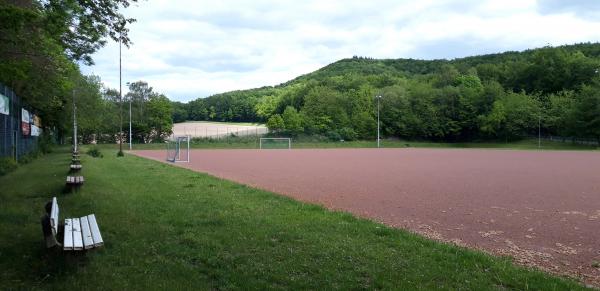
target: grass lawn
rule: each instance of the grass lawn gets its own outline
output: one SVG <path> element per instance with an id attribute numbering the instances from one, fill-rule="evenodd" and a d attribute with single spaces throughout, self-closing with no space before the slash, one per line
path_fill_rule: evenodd
<path id="1" fill-rule="evenodd" d="M 83 173 L 86 183 L 78 194 L 61 194 L 70 158 L 65 148 L 21 167 L 0 179 L 0 289 L 112 290 L 295 289 L 364 289 L 531 290 L 576 290 L 584 288 L 573 281 L 514 266 L 508 258 L 495 258 L 482 253 L 436 242 L 341 212 L 332 212 L 318 206 L 302 203 L 270 193 L 173 166 L 128 155 L 117 159 L 115 151 L 104 150 L 104 158 L 93 158 L 82 154 Z M 105 242 L 105 247 L 78 256 L 45 249 L 39 219 L 43 212 L 43 206 L 53 195 L 58 197 L 61 219 L 95 213 Z"/>

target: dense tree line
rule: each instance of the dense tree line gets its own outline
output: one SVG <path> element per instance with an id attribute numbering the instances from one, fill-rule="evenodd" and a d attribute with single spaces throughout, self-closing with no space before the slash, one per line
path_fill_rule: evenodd
<path id="1" fill-rule="evenodd" d="M 114 142 L 119 139 L 120 125 L 121 102 L 118 91 L 104 87 L 99 78 L 95 76 L 84 76 L 81 72 L 78 64 L 94 64 L 91 55 L 110 40 L 119 41 L 126 46 L 131 45 L 127 26 L 135 20 L 127 18 L 118 11 L 138 0 L 9 0 L 0 2 L 0 77 L 0 82 L 12 88 L 42 119 L 46 134 L 51 131 L 61 139 L 71 136 L 73 104 L 77 106 L 79 130 L 82 140 L 89 141 L 97 139 L 101 141 Z M 127 108 L 128 100 L 132 100 L 134 114 L 133 122 L 136 141 L 145 142 L 162 139 L 171 132 L 172 122 L 172 107 L 169 100 L 163 95 L 156 93 L 145 82 L 137 82 L 129 85 L 129 93 L 122 99 L 125 103 L 124 116 L 128 116 Z"/>
<path id="2" fill-rule="evenodd" d="M 118 90 L 108 88 L 104 88 L 99 78 L 94 76 L 85 77 L 85 82 L 77 87 L 83 89 L 75 91 L 75 103 L 77 107 L 78 131 L 82 141 L 86 143 L 94 142 L 107 143 L 113 143 L 118 142 L 119 134 L 121 127 L 120 120 L 121 104 Z M 156 92 L 145 81 L 138 81 L 128 84 L 128 93 L 123 96 L 123 138 L 126 143 L 129 138 L 129 107 L 131 102 L 132 139 L 134 143 L 146 143 L 162 141 L 172 133 L 172 120 L 173 108 L 169 99 L 164 95 Z"/>
<path id="3" fill-rule="evenodd" d="M 269 128 L 286 135 L 313 134 L 323 135 L 335 139 L 362 139 L 374 137 L 376 124 L 376 95 L 381 95 L 381 120 L 384 135 L 390 137 L 452 141 L 462 141 L 484 139 L 514 139 L 524 135 L 537 133 L 539 123 L 544 134 L 600 139 L 600 44 L 587 43 L 560 47 L 547 47 L 519 52 L 510 52 L 451 60 L 414 60 L 410 59 L 384 60 L 356 57 L 342 60 L 278 86 L 223 93 L 185 103 L 175 103 L 175 121 L 193 120 L 242 121 L 266 122 Z"/>
<path id="4" fill-rule="evenodd" d="M 67 0 L 8 0 L 0 2 L 0 67 L 0 82 L 10 87 L 41 116 L 45 127 L 61 135 L 66 135 L 70 130 L 71 109 L 73 91 L 79 92 L 87 97 L 94 95 L 99 98 L 94 101 L 99 101 L 100 91 L 95 78 L 83 76 L 79 69 L 78 63 L 93 64 L 91 56 L 110 39 L 129 45 L 127 24 L 135 21 L 119 14 L 119 8 L 126 7 L 137 0 L 91 0 L 87 1 Z M 92 94 L 91 89 L 97 89 Z"/>

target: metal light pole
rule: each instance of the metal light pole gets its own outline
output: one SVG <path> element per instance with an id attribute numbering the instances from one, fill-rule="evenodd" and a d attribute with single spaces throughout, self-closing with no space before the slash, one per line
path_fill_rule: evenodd
<path id="1" fill-rule="evenodd" d="M 377 101 L 377 148 L 380 148 L 380 100 L 382 97 L 381 95 L 377 95 L 376 97 Z"/>
<path id="2" fill-rule="evenodd" d="M 119 151 L 118 155 L 121 156 L 123 155 L 122 147 L 123 131 L 123 122 L 122 109 L 123 105 L 122 98 L 122 76 L 121 67 L 122 63 L 121 56 L 121 50 L 122 44 L 121 35 L 120 33 L 119 42 L 119 89 L 120 111 L 120 122 L 119 143 Z"/>
<path id="3" fill-rule="evenodd" d="M 132 99 L 130 95 L 129 102 L 129 150 L 132 150 Z"/>
<path id="4" fill-rule="evenodd" d="M 541 148 L 541 109 L 540 112 L 538 116 L 538 149 Z"/>
<path id="5" fill-rule="evenodd" d="M 76 113 L 75 94 L 75 90 L 74 88 L 72 92 L 73 112 L 73 125 L 74 129 L 73 136 L 73 144 L 74 144 L 73 148 L 73 152 L 76 153 L 78 152 L 77 147 L 78 142 L 77 139 L 77 124 Z"/>

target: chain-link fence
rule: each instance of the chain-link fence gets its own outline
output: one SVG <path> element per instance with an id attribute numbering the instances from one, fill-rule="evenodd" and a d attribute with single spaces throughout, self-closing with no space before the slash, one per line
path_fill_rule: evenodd
<path id="1" fill-rule="evenodd" d="M 179 123 L 174 125 L 173 130 L 173 135 L 180 136 L 191 136 L 192 138 L 215 139 L 219 140 L 231 137 L 258 137 L 268 133 L 266 126 L 260 125 L 239 125 L 223 123 L 207 122 L 189 122 L 185 123 Z"/>
<path id="2" fill-rule="evenodd" d="M 38 144 L 38 140 L 41 133 L 41 121 L 34 111 L 17 96 L 10 88 L 0 84 L 0 157 L 11 157 L 18 161 L 20 157 L 36 150 Z"/>
<path id="3" fill-rule="evenodd" d="M 527 135 L 528 138 L 532 139 L 536 139 L 540 138 L 541 140 L 548 141 L 565 143 L 569 143 L 582 145 L 593 146 L 600 146 L 600 141 L 597 140 L 599 139 L 584 138 L 576 137 L 554 136 L 550 135 L 544 135 L 540 136 L 536 135 Z"/>

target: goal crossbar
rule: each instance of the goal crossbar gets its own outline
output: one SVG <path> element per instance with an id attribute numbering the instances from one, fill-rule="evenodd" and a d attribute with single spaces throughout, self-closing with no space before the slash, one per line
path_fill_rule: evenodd
<path id="1" fill-rule="evenodd" d="M 263 149 L 263 142 L 266 141 L 287 141 L 288 145 L 287 148 L 290 149 L 291 149 L 291 138 L 260 138 L 259 144 L 259 148 L 262 149 Z"/>

